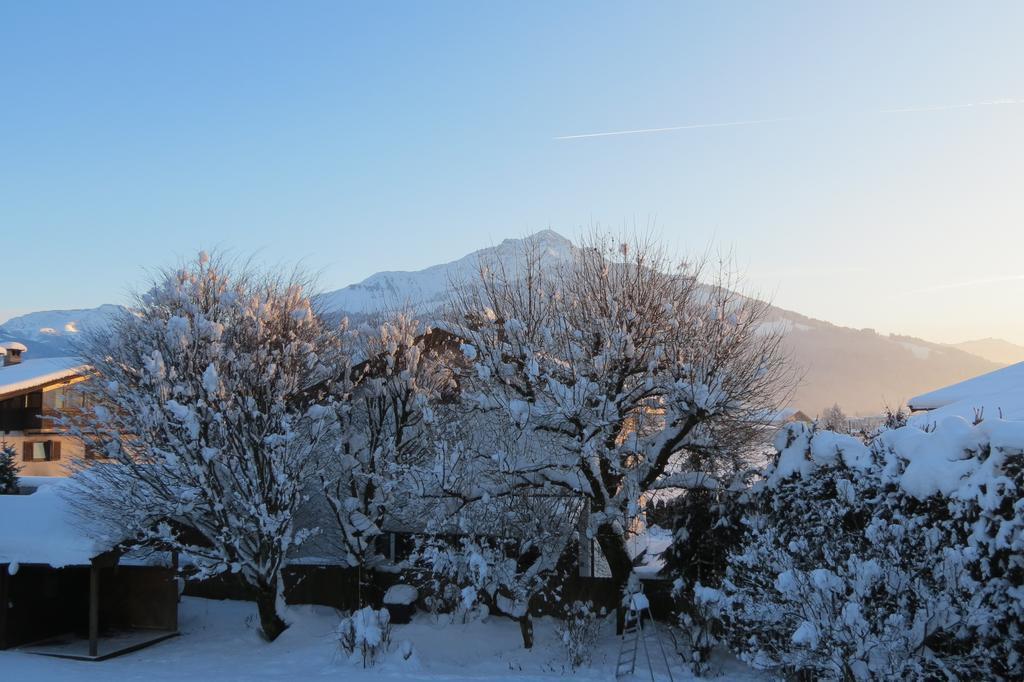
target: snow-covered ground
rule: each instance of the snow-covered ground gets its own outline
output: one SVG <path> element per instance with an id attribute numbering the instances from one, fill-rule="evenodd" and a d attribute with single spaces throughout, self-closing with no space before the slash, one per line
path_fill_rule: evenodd
<path id="1" fill-rule="evenodd" d="M 546 680 L 570 677 L 582 680 L 613 679 L 619 643 L 611 622 L 606 623 L 590 667 L 571 672 L 554 628 L 557 621 L 543 617 L 536 624 L 536 644 L 532 651 L 523 650 L 517 623 L 500 616 L 469 624 L 453 623 L 421 614 L 410 625 L 393 625 L 391 642 L 411 641 L 415 650 L 410 660 L 403 660 L 396 647 L 378 666 L 365 669 L 358 663 L 350 662 L 338 646 L 333 635 L 339 619 L 333 608 L 312 606 L 290 607 L 288 616 L 293 625 L 274 643 L 268 644 L 259 639 L 255 605 L 247 602 L 217 601 L 185 597 L 180 608 L 180 636 L 139 651 L 102 662 L 64 660 L 14 651 L 0 651 L 0 679 L 43 681 L 73 679 L 80 681 L 141 680 L 304 680 L 314 678 L 357 680 L 402 679 L 435 680 L 497 679 Z M 715 662 L 723 680 L 754 680 L 763 678 L 733 659 L 724 656 Z M 691 678 L 677 667 L 673 672 L 676 680 Z M 646 676 L 646 670 L 638 670 L 637 680 Z"/>

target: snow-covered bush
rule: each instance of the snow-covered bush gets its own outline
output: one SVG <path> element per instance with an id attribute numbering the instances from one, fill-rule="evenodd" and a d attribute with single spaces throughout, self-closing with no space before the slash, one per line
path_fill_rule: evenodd
<path id="1" fill-rule="evenodd" d="M 911 425 L 882 432 L 868 447 L 849 436 L 792 425 L 780 434 L 778 461 L 754 492 L 756 507 L 747 517 L 743 547 L 733 555 L 721 589 L 707 596 L 718 604 L 730 646 L 754 667 L 821 678 L 1019 679 L 1024 672 L 1022 621 L 1024 603 L 1024 424 L 991 420 L 973 426 L 956 417 L 937 424 L 931 433 Z"/>
<path id="2" fill-rule="evenodd" d="M 0 494 L 17 494 L 19 490 L 18 479 L 18 475 L 20 468 L 16 458 L 16 451 L 5 443 L 0 445 Z"/>
<path id="3" fill-rule="evenodd" d="M 365 607 L 342 619 L 337 629 L 338 644 L 349 657 L 359 656 L 364 667 L 372 666 L 387 651 L 390 641 L 391 629 L 389 612 L 385 609 L 375 610 L 371 607 Z M 408 659 L 412 654 L 412 649 L 407 647 L 408 651 L 403 651 L 403 658 Z"/>
<path id="4" fill-rule="evenodd" d="M 599 612 L 595 609 L 592 602 L 575 601 L 567 605 L 561 622 L 556 629 L 573 670 L 590 663 L 605 616 L 604 609 Z"/>

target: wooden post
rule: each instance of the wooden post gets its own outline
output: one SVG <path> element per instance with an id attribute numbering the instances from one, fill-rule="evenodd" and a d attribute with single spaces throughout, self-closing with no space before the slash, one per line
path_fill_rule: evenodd
<path id="1" fill-rule="evenodd" d="M 177 603 L 180 603 L 183 590 L 178 590 L 179 570 L 179 555 L 177 550 L 173 550 L 171 553 L 171 561 L 172 575 L 174 583 Z"/>
<path id="2" fill-rule="evenodd" d="M 0 564 L 0 649 L 6 649 L 8 645 L 8 641 L 13 639 L 8 632 L 8 611 L 10 607 L 9 585 L 11 581 L 9 574 L 9 564 Z"/>
<path id="3" fill-rule="evenodd" d="M 89 619 L 89 656 L 96 657 L 98 653 L 99 615 L 99 588 L 100 570 L 94 559 L 90 567 Z"/>
<path id="4" fill-rule="evenodd" d="M 578 574 L 582 577 L 593 577 L 593 558 L 592 539 L 588 537 L 588 531 L 590 516 L 590 500 L 585 498 L 579 517 L 577 525 L 578 543 Z"/>

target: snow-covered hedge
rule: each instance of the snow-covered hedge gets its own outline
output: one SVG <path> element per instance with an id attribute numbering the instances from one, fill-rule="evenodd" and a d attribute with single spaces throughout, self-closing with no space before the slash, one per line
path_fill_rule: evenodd
<path id="1" fill-rule="evenodd" d="M 828 678 L 1021 679 L 1024 675 L 1022 623 L 1024 597 L 1024 423 L 990 420 L 974 425 L 953 417 L 924 430 L 913 426 L 884 431 L 867 445 L 852 437 L 794 424 L 779 434 L 777 464 L 754 490 L 740 546 L 731 556 L 721 591 L 705 591 L 705 603 L 719 610 L 729 645 L 756 668 Z"/>

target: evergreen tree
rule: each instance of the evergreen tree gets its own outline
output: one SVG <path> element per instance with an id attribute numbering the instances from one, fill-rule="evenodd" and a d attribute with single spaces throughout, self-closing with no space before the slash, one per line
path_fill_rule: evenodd
<path id="1" fill-rule="evenodd" d="M 5 444 L 0 445 L 0 494 L 18 494 L 19 490 L 18 479 L 18 474 L 20 467 L 17 463 L 15 450 L 9 446 Z"/>

